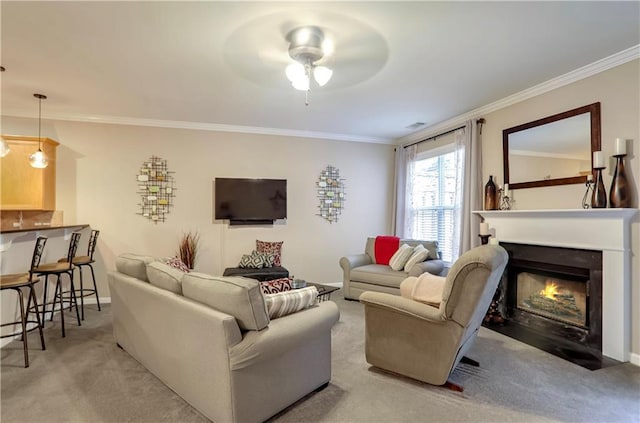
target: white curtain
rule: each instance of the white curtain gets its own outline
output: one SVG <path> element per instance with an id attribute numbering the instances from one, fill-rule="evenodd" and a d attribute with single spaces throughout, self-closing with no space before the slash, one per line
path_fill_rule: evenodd
<path id="1" fill-rule="evenodd" d="M 410 238 L 411 234 L 406 231 L 413 226 L 413 217 L 412 213 L 406 213 L 412 203 L 412 184 L 414 168 L 413 163 L 416 159 L 417 149 L 417 144 L 404 147 L 400 146 L 396 148 L 395 177 L 395 215 L 393 232 L 397 236 L 403 238 Z"/>
<path id="2" fill-rule="evenodd" d="M 477 210 L 482 210 L 482 172 L 481 137 L 475 120 L 467 121 L 464 130 L 456 131 L 455 137 L 456 153 L 462 161 L 458 160 L 460 177 L 458 179 L 461 185 L 457 191 L 460 198 L 456 198 L 456 212 L 459 207 L 459 224 L 454 225 L 458 228 L 455 239 L 459 239 L 459 245 L 454 246 L 454 251 L 458 251 L 458 256 L 481 243 L 478 237 L 480 218 L 470 212 Z"/>

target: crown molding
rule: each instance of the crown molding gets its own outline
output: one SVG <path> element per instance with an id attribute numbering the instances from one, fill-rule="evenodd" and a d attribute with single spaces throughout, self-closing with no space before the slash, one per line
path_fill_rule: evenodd
<path id="1" fill-rule="evenodd" d="M 300 130 L 232 125 L 197 122 L 164 120 L 113 116 L 102 116 L 75 114 L 62 114 L 48 113 L 44 120 L 53 120 L 110 124 L 179 129 L 185 129 L 218 132 L 224 132 L 280 136 L 342 141 L 372 143 L 394 145 L 394 140 L 390 138 L 358 136 L 354 135 Z M 33 114 L 11 113 L 3 116 L 26 118 L 33 118 Z"/>
<path id="2" fill-rule="evenodd" d="M 622 51 L 547 81 L 504 98 L 471 111 L 425 128 L 416 132 L 396 139 L 395 144 L 400 145 L 412 143 L 428 138 L 438 133 L 461 124 L 468 120 L 478 118 L 484 115 L 507 107 L 592 76 L 636 59 L 640 58 L 640 43 Z"/>

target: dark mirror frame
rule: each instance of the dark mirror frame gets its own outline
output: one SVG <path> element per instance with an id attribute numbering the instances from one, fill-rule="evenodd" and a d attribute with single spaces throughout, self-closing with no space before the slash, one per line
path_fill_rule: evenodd
<path id="1" fill-rule="evenodd" d="M 592 170 L 593 168 L 593 151 L 601 151 L 601 133 L 600 102 L 592 104 L 550 116 L 503 130 L 503 156 L 504 182 L 509 184 L 509 189 L 518 189 L 551 186 L 586 183 L 586 176 L 579 176 L 546 180 L 515 183 L 509 183 L 509 136 L 510 134 L 550 123 L 586 113 L 590 113 L 591 145 L 591 152 Z"/>

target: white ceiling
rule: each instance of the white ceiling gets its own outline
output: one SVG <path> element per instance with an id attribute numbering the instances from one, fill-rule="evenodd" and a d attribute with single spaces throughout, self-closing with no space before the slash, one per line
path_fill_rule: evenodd
<path id="1" fill-rule="evenodd" d="M 245 131 L 250 132 L 325 136 L 329 138 L 387 142 L 415 131 L 406 127 L 418 121 L 431 126 L 640 44 L 640 2 L 276 2 L 1 2 L 1 65 L 6 68 L 1 81 L 2 115 L 37 117 L 37 101 L 31 94 L 38 92 L 50 97 L 42 105 L 43 118 L 71 119 Z M 320 26 L 334 40 L 336 52 L 330 63 L 335 77 L 323 88 L 312 88 L 309 107 L 304 105 L 304 93 L 293 89 L 283 73 L 287 57 L 286 31 L 303 24 Z"/>

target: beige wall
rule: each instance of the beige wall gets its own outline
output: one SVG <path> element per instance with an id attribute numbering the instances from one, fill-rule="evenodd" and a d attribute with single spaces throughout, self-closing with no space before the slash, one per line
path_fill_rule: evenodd
<path id="1" fill-rule="evenodd" d="M 628 154 L 627 169 L 634 183 L 634 207 L 638 205 L 640 174 L 640 61 L 636 60 L 484 116 L 486 121 L 483 131 L 483 177 L 485 181 L 493 173 L 501 186 L 503 182 L 502 147 L 502 130 L 508 128 L 557 113 L 596 102 L 601 102 L 602 148 L 606 157 L 613 155 L 615 139 L 619 137 L 627 139 Z M 525 189 L 512 191 L 515 201 L 515 209 L 525 210 L 540 209 L 581 209 L 581 201 L 585 191 L 584 185 L 574 185 Z M 631 234 L 632 262 L 632 308 L 631 312 L 632 332 L 632 352 L 640 355 L 640 215 L 636 215 L 632 222 Z M 611 159 L 604 173 L 604 183 L 608 194 L 613 171 Z"/>
<path id="2" fill-rule="evenodd" d="M 109 296 L 104 269 L 113 269 L 116 255 L 127 252 L 165 256 L 173 255 L 183 231 L 196 230 L 202 235 L 196 270 L 221 275 L 225 267 L 236 267 L 242 255 L 255 248 L 255 240 L 283 241 L 283 264 L 293 275 L 311 281 L 329 283 L 342 281 L 342 274 L 338 262 L 342 255 L 363 252 L 366 237 L 390 232 L 393 170 L 393 146 L 387 145 L 259 135 L 57 121 L 44 121 L 42 134 L 61 142 L 58 152 L 57 206 L 64 211 L 64 223 L 87 223 L 101 231 L 98 247 L 99 287 L 102 296 Z M 288 180 L 288 221 L 272 226 L 232 227 L 212 219 L 212 185 L 214 177 L 280 178 Z M 166 222 L 156 224 L 136 214 L 138 201 L 136 176 L 143 161 L 155 155 L 168 160 L 169 170 L 174 171 L 176 191 L 175 204 Z M 331 224 L 316 215 L 318 208 L 315 184 L 322 170 L 329 164 L 336 166 L 345 180 L 346 192 L 345 208 L 339 222 Z M 38 123 L 34 120 L 2 117 L 3 133 L 32 135 Z M 3 254 L 2 272 L 11 267 L 11 251 Z M 13 251 L 30 250 L 17 248 Z"/>

